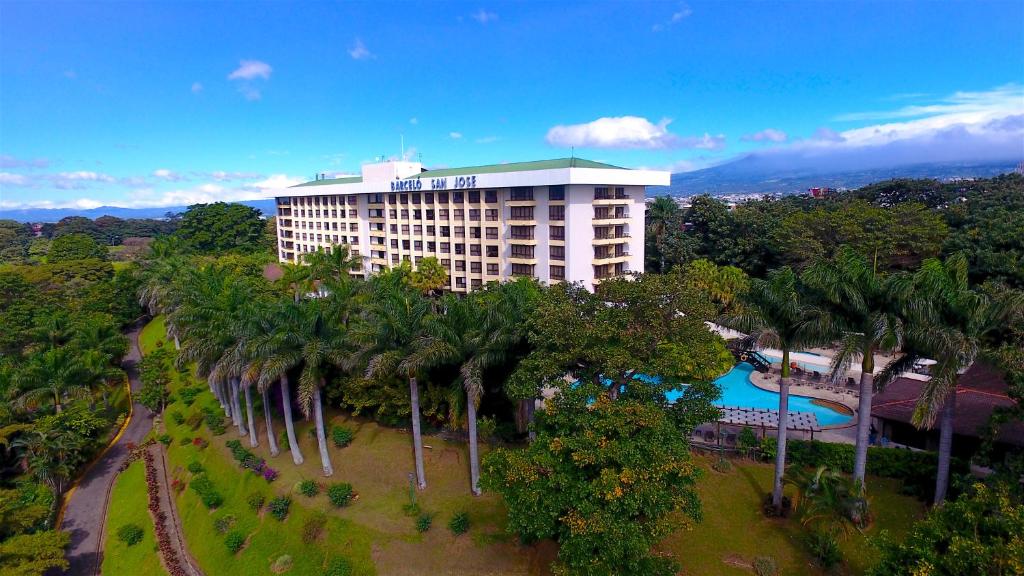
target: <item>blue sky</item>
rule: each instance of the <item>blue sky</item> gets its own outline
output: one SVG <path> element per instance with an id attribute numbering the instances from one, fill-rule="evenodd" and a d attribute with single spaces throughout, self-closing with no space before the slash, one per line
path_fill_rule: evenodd
<path id="1" fill-rule="evenodd" d="M 120 3 L 4 3 L 0 18 L 0 208 L 23 206 L 171 205 L 255 197 L 320 172 L 351 173 L 378 155 L 398 156 L 403 135 L 407 155 L 431 167 L 469 165 L 576 155 L 626 166 L 691 170 L 748 154 L 775 155 L 778 159 L 889 156 L 895 144 L 908 161 L 936 157 L 1024 158 L 1024 3 L 1018 2 L 691 2 L 556 3 L 552 2 L 342 3 L 142 2 Z"/>

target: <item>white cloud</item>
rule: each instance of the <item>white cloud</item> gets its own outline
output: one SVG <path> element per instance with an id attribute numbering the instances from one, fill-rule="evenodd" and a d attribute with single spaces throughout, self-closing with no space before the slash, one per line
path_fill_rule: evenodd
<path id="1" fill-rule="evenodd" d="M 272 71 L 272 67 L 267 63 L 257 60 L 241 60 L 239 67 L 229 74 L 227 78 L 230 80 L 253 80 L 259 78 L 269 81 Z"/>
<path id="2" fill-rule="evenodd" d="M 361 60 L 373 58 L 374 56 L 367 48 L 360 38 L 356 38 L 353 46 L 348 51 L 349 55 L 356 60 Z"/>
<path id="3" fill-rule="evenodd" d="M 268 190 L 284 188 L 296 185 L 305 181 L 303 178 L 289 176 L 285 174 L 274 174 L 263 180 L 253 183 L 252 186 L 261 190 Z"/>
<path id="4" fill-rule="evenodd" d="M 241 180 L 259 178 L 263 177 L 259 174 L 250 172 L 238 172 L 214 171 L 209 174 L 210 177 L 217 181 L 224 181 Z"/>
<path id="5" fill-rule="evenodd" d="M 199 82 L 194 82 L 191 87 L 191 91 L 193 94 L 197 94 L 203 91 L 203 85 Z"/>
<path id="6" fill-rule="evenodd" d="M 927 117 L 945 117 L 948 124 L 977 121 L 1003 116 L 1009 113 L 1020 112 L 1024 107 L 1024 86 L 1012 83 L 986 91 L 959 91 L 930 103 L 911 105 L 892 110 L 847 113 L 836 116 L 835 121 L 862 121 L 903 119 Z M 920 95 L 902 94 L 898 96 L 902 99 L 916 98 Z"/>
<path id="7" fill-rule="evenodd" d="M 39 158 L 30 160 L 26 159 L 20 159 L 10 155 L 0 155 L 0 168 L 45 168 L 49 166 L 49 161 L 44 158 Z"/>
<path id="8" fill-rule="evenodd" d="M 549 144 L 562 147 L 575 147 L 647 149 L 690 148 L 716 150 L 725 147 L 725 135 L 713 135 L 706 133 L 702 136 L 693 136 L 681 137 L 671 133 L 668 129 L 671 119 L 662 119 L 656 125 L 643 117 L 630 116 L 604 117 L 588 123 L 571 125 L 558 125 L 548 131 L 546 139 Z"/>
<path id="9" fill-rule="evenodd" d="M 462 133 L 453 131 L 449 133 L 449 137 L 452 139 L 460 139 L 464 136 L 463 135 Z"/>
<path id="10" fill-rule="evenodd" d="M 153 171 L 152 176 L 159 179 L 167 181 L 180 181 L 185 179 L 184 177 L 168 169 L 158 169 Z"/>
<path id="11" fill-rule="evenodd" d="M 27 181 L 23 175 L 4 172 L 0 172 L 0 184 L 4 184 L 18 186 L 25 186 Z"/>
<path id="12" fill-rule="evenodd" d="M 471 16 L 473 19 L 482 24 L 486 24 L 498 20 L 498 16 L 496 13 L 487 11 L 481 8 Z"/>
<path id="13" fill-rule="evenodd" d="M 692 9 L 686 4 L 684 3 L 679 5 L 678 9 L 672 13 L 668 20 L 662 23 L 657 23 L 652 26 L 652 31 L 659 32 L 682 21 L 691 15 L 692 15 Z"/>
<path id="14" fill-rule="evenodd" d="M 413 125 L 417 125 L 418 123 L 418 119 L 417 117 L 413 117 L 409 119 L 409 123 Z"/>
<path id="15" fill-rule="evenodd" d="M 114 182 L 115 178 L 106 174 L 89 171 L 75 171 L 73 172 L 64 172 L 57 174 L 57 177 L 65 180 L 78 181 L 101 182 Z"/>
<path id="16" fill-rule="evenodd" d="M 783 131 L 771 128 L 768 128 L 755 133 L 742 136 L 740 140 L 750 142 L 767 142 L 780 143 L 786 141 L 788 137 L 786 133 Z"/>

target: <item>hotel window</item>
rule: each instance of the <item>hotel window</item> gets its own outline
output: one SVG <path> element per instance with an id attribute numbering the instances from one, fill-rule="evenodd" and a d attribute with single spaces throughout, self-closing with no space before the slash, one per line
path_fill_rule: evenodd
<path id="1" fill-rule="evenodd" d="M 512 264 L 512 276 L 533 276 L 533 265 L 529 264 Z"/>
<path id="2" fill-rule="evenodd" d="M 565 271 L 564 266 L 553 265 L 549 267 L 550 278 L 554 280 L 564 280 L 565 276 Z"/>
<path id="3" fill-rule="evenodd" d="M 402 234 L 409 234 L 410 228 L 411 227 L 407 224 L 403 224 L 402 226 L 401 224 L 401 230 Z"/>
<path id="4" fill-rule="evenodd" d="M 397 210 L 395 209 L 389 209 L 388 213 L 390 219 L 397 219 Z"/>
<path id="5" fill-rule="evenodd" d="M 530 245 L 511 244 L 511 258 L 534 258 L 534 247 Z"/>
<path id="6" fill-rule="evenodd" d="M 399 256 L 396 254 L 392 254 L 391 259 L 392 263 L 396 263 L 395 264 L 399 263 Z"/>
<path id="7" fill-rule="evenodd" d="M 533 206 L 527 206 L 525 207 L 510 207 L 510 220 L 533 220 Z"/>
<path id="8" fill-rule="evenodd" d="M 315 217 L 319 218 L 321 216 L 321 212 L 318 208 L 316 211 L 315 209 Z"/>
<path id="9" fill-rule="evenodd" d="M 440 235 L 443 237 L 450 237 L 451 235 L 450 231 L 450 227 L 446 226 L 441 226 L 440 229 Z"/>
<path id="10" fill-rule="evenodd" d="M 410 241 L 408 240 L 402 240 L 402 246 L 403 250 L 409 250 L 410 248 Z"/>
<path id="11" fill-rule="evenodd" d="M 485 217 L 487 221 L 498 221 L 498 209 L 485 209 Z"/>
<path id="12" fill-rule="evenodd" d="M 349 228 L 348 228 L 350 232 L 354 232 L 358 231 L 358 224 L 356 223 L 349 223 Z"/>
<path id="13" fill-rule="evenodd" d="M 441 265 L 445 267 L 450 267 L 451 263 L 450 259 L 441 259 Z"/>
<path id="14" fill-rule="evenodd" d="M 511 190 L 510 201 L 530 201 L 534 199 L 533 194 L 533 187 L 513 187 Z"/>
<path id="15" fill-rule="evenodd" d="M 354 209 L 350 209 L 348 212 L 348 217 L 351 218 L 357 218 L 358 216 L 358 211 Z"/>
<path id="16" fill-rule="evenodd" d="M 400 203 L 405 204 L 409 203 L 408 202 L 408 194 L 403 193 L 399 195 L 399 199 Z"/>
<path id="17" fill-rule="evenodd" d="M 625 199 L 629 197 L 626 195 L 623 187 L 616 187 L 615 190 L 615 199 Z"/>
<path id="18" fill-rule="evenodd" d="M 336 222 L 332 222 L 331 225 L 331 229 L 334 230 L 338 230 L 338 223 Z"/>
<path id="19" fill-rule="evenodd" d="M 549 186 L 549 200 L 554 201 L 563 201 L 565 198 L 565 185 L 558 185 L 556 186 Z"/>
<path id="20" fill-rule="evenodd" d="M 427 244 L 427 251 L 432 252 L 436 252 L 436 242 L 432 241 L 428 241 Z"/>
<path id="21" fill-rule="evenodd" d="M 416 210 L 413 210 L 413 219 L 418 220 L 420 220 L 422 216 L 422 210 L 418 209 L 414 209 Z"/>
<path id="22" fill-rule="evenodd" d="M 389 227 L 391 233 L 393 234 L 397 234 L 398 232 L 398 225 L 396 224 L 390 224 Z"/>
<path id="23" fill-rule="evenodd" d="M 457 191 L 452 193 L 452 202 L 455 203 L 463 203 L 464 201 L 464 193 L 460 191 Z"/>
<path id="24" fill-rule="evenodd" d="M 347 197 L 347 204 L 351 206 L 353 206 L 357 205 L 357 197 L 353 195 Z M 376 196 L 380 196 L 382 195 L 378 195 Z"/>
<path id="25" fill-rule="evenodd" d="M 378 223 L 374 222 L 376 223 L 370 223 L 371 228 L 371 231 L 384 231 L 384 224 L 382 223 Z"/>
<path id="26" fill-rule="evenodd" d="M 550 246 L 549 251 L 551 260 L 565 260 L 565 246 Z"/>
<path id="27" fill-rule="evenodd" d="M 371 237 L 371 243 L 373 244 L 380 245 L 384 245 L 386 240 L 382 237 Z"/>
<path id="28" fill-rule="evenodd" d="M 333 218 L 337 218 L 337 211 L 336 209 L 332 209 L 331 212 L 331 217 Z"/>
<path id="29" fill-rule="evenodd" d="M 330 204 L 331 205 L 333 206 L 337 204 L 337 197 L 335 196 L 329 196 Z"/>
<path id="30" fill-rule="evenodd" d="M 359 239 L 358 236 L 352 236 L 350 240 L 351 240 L 350 243 L 354 245 L 358 244 L 359 243 Z"/>
<path id="31" fill-rule="evenodd" d="M 457 219 L 463 219 L 464 217 L 464 210 L 460 208 L 456 209 L 454 209 L 454 218 Z"/>
<path id="32" fill-rule="evenodd" d="M 404 219 L 408 219 L 409 217 L 409 210 L 407 209 L 402 209 L 401 212 L 401 218 Z"/>
<path id="33" fill-rule="evenodd" d="M 315 197 L 314 200 L 314 204 L 319 207 L 321 199 L 320 197 Z"/>
<path id="34" fill-rule="evenodd" d="M 471 227 L 470 230 L 470 237 L 472 238 L 479 239 L 481 236 L 481 229 L 478 227 Z"/>
<path id="35" fill-rule="evenodd" d="M 439 210 L 439 219 L 442 220 L 448 220 L 449 218 L 449 210 L 447 209 L 443 209 Z"/>
<path id="36" fill-rule="evenodd" d="M 465 232 L 465 228 L 461 226 L 457 226 L 456 228 L 455 226 L 455 237 L 458 238 L 464 238 L 466 234 Z"/>
<path id="37" fill-rule="evenodd" d="M 481 250 L 480 245 L 475 244 L 471 244 L 473 245 L 470 245 L 470 255 L 479 257 L 481 254 Z"/>
<path id="38" fill-rule="evenodd" d="M 488 245 L 486 252 L 486 256 L 490 258 L 494 258 L 498 257 L 498 246 Z"/>
<path id="39" fill-rule="evenodd" d="M 422 251 L 423 248 L 422 241 L 417 240 L 415 241 L 414 242 L 414 249 L 420 251 Z"/>
<path id="40" fill-rule="evenodd" d="M 413 193 L 412 196 L 412 203 L 417 205 L 421 203 L 421 194 L 419 193 Z"/>
<path id="41" fill-rule="evenodd" d="M 475 289 L 482 287 L 482 280 L 478 278 L 474 278 L 472 279 L 471 280 L 471 287 Z"/>
<path id="42" fill-rule="evenodd" d="M 498 264 L 494 263 L 488 263 L 487 266 L 487 274 L 490 275 L 498 275 Z"/>
<path id="43" fill-rule="evenodd" d="M 317 223 L 316 221 L 316 228 L 317 230 L 321 230 L 322 228 L 322 223 L 318 221 Z"/>
<path id="44" fill-rule="evenodd" d="M 391 249 L 392 248 L 398 249 L 398 241 L 397 239 L 392 239 L 390 242 Z"/>
<path id="45" fill-rule="evenodd" d="M 466 264 L 464 260 L 457 260 L 455 263 L 455 270 L 460 272 L 464 272 L 466 268 L 465 265 Z"/>
<path id="46" fill-rule="evenodd" d="M 519 239 L 528 240 L 534 238 L 534 226 L 510 226 L 510 237 L 513 239 Z"/>
<path id="47" fill-rule="evenodd" d="M 424 202 L 429 204 L 434 202 L 434 197 L 433 193 L 425 193 L 424 196 Z"/>
<path id="48" fill-rule="evenodd" d="M 426 229 L 428 235 L 432 236 L 435 235 L 435 226 L 433 225 L 428 225 Z"/>
<path id="49" fill-rule="evenodd" d="M 478 209 L 470 209 L 469 212 L 469 219 L 472 221 L 479 221 L 480 219 L 480 210 Z"/>
<path id="50" fill-rule="evenodd" d="M 388 202 L 392 204 L 395 204 L 397 200 L 397 195 L 395 194 L 389 194 L 388 197 Z"/>
<path id="51" fill-rule="evenodd" d="M 463 288 L 465 288 L 466 284 L 466 280 L 465 277 L 456 277 L 455 279 L 456 285 L 456 287 Z"/>
<path id="52" fill-rule="evenodd" d="M 486 227 L 486 239 L 498 239 L 498 227 Z"/>
<path id="53" fill-rule="evenodd" d="M 471 262 L 470 265 L 470 272 L 473 273 L 477 273 L 477 274 L 481 273 L 481 263 L 479 262 Z"/>
<path id="54" fill-rule="evenodd" d="M 414 225 L 413 228 L 413 233 L 416 234 L 422 234 L 423 229 L 422 225 Z"/>
<path id="55" fill-rule="evenodd" d="M 336 243 L 342 242 L 346 242 L 346 240 L 339 240 L 339 235 L 335 235 L 337 234 L 333 235 L 333 241 Z"/>
<path id="56" fill-rule="evenodd" d="M 565 207 L 561 205 L 553 205 L 549 207 L 549 220 L 554 221 L 564 221 Z"/>
<path id="57" fill-rule="evenodd" d="M 485 190 L 485 202 L 490 203 L 497 203 L 497 190 Z"/>
<path id="58" fill-rule="evenodd" d="M 442 242 L 441 245 L 441 253 L 446 253 L 444 254 L 450 253 L 450 243 L 446 242 Z"/>
<path id="59" fill-rule="evenodd" d="M 368 212 L 368 217 L 373 218 L 384 218 L 384 209 L 370 209 Z"/>
<path id="60" fill-rule="evenodd" d="M 435 213 L 434 210 L 426 210 L 426 220 L 434 220 Z"/>
<path id="61" fill-rule="evenodd" d="M 471 203 L 480 203 L 480 192 L 474 190 L 468 192 L 468 201 Z"/>
<path id="62" fill-rule="evenodd" d="M 384 195 L 379 193 L 377 193 L 368 195 L 368 204 L 379 204 L 384 202 Z"/>
<path id="63" fill-rule="evenodd" d="M 446 192 L 439 192 L 438 195 L 438 202 L 441 203 L 447 203 L 448 201 L 448 193 Z"/>
<path id="64" fill-rule="evenodd" d="M 597 200 L 611 199 L 611 195 L 608 187 L 594 187 L 594 199 Z"/>
<path id="65" fill-rule="evenodd" d="M 455 254 L 458 255 L 464 255 L 465 253 L 465 244 L 461 243 L 456 243 L 455 246 Z"/>

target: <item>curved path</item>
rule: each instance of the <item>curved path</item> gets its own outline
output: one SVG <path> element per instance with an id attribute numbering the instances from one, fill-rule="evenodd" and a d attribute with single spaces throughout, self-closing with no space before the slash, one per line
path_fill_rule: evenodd
<path id="1" fill-rule="evenodd" d="M 153 415 L 141 405 L 135 402 L 132 409 L 132 418 L 116 443 L 109 447 L 87 471 L 69 495 L 60 529 L 70 533 L 71 539 L 67 552 L 69 567 L 66 574 L 74 576 L 93 576 L 99 574 L 102 563 L 103 545 L 103 533 L 109 496 L 119 467 L 128 454 L 127 443 L 140 444 L 153 425 Z M 126 335 L 129 339 L 129 350 L 121 363 L 128 376 L 133 394 L 140 388 L 137 365 L 141 358 L 138 342 L 138 338 L 144 323 L 140 322 Z"/>

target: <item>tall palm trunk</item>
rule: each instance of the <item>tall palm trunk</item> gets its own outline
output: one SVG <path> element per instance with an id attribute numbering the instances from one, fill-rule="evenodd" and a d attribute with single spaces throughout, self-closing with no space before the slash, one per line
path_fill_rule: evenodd
<path id="1" fill-rule="evenodd" d="M 415 465 L 418 486 L 421 490 L 426 488 L 426 483 L 424 469 L 420 423 L 419 389 L 417 381 L 415 377 L 409 377 L 410 394 L 411 404 L 411 413 L 413 436 Z"/>
<path id="2" fill-rule="evenodd" d="M 259 445 L 255 422 L 253 412 L 254 414 L 251 395 L 250 384 L 243 387 L 249 435 L 250 442 L 250 446 L 254 448 Z"/>
<path id="3" fill-rule="evenodd" d="M 939 505 L 943 503 L 947 494 L 951 463 L 951 454 L 953 435 L 953 427 L 955 416 L 956 390 L 950 391 L 941 410 L 940 419 L 940 434 L 936 483 L 934 504 Z"/>
<path id="4" fill-rule="evenodd" d="M 245 436 L 247 433 L 245 426 L 244 418 L 241 410 L 239 384 L 237 379 L 231 379 L 230 385 L 231 387 L 232 413 L 232 420 L 238 428 L 240 435 Z"/>
<path id="5" fill-rule="evenodd" d="M 471 480 L 471 491 L 474 495 L 479 496 L 481 492 L 478 486 L 480 473 L 479 470 L 478 445 L 477 428 L 477 410 L 475 401 L 467 391 L 467 411 L 469 439 L 469 449 Z"/>
<path id="6" fill-rule="evenodd" d="M 265 419 L 266 431 L 268 442 L 268 444 L 271 456 L 275 456 L 279 454 L 279 450 L 273 427 L 270 407 L 268 390 L 264 387 L 261 393 L 261 397 Z"/>
<path id="7" fill-rule="evenodd" d="M 290 396 L 289 385 L 287 375 L 282 375 L 280 379 L 280 387 L 282 398 L 282 409 L 286 426 L 286 431 L 289 444 L 289 449 L 292 455 L 295 465 L 301 465 L 304 461 L 295 434 Z"/>
<path id="8" fill-rule="evenodd" d="M 859 388 L 858 419 L 856 431 L 856 439 L 855 458 L 853 474 L 853 479 L 862 492 L 865 488 L 865 479 L 870 427 L 873 386 L 873 374 L 868 370 L 862 368 Z"/>
<path id="9" fill-rule="evenodd" d="M 783 502 L 783 479 L 785 471 L 788 418 L 788 399 L 790 382 L 789 373 L 789 350 L 783 350 L 782 375 L 780 382 L 780 388 L 778 418 L 777 451 L 774 475 L 772 502 L 773 506 L 777 513 L 781 513 Z"/>
<path id="10" fill-rule="evenodd" d="M 322 404 L 320 387 L 316 387 L 313 392 L 313 406 L 317 438 L 324 475 L 329 477 L 333 475 L 333 471 L 328 450 L 323 417 L 322 412 Z M 325 384 L 322 380 L 321 386 Z"/>
<path id="11" fill-rule="evenodd" d="M 174 341 L 175 349 L 180 351 L 180 342 L 179 338 L 176 334 L 173 339 Z"/>

